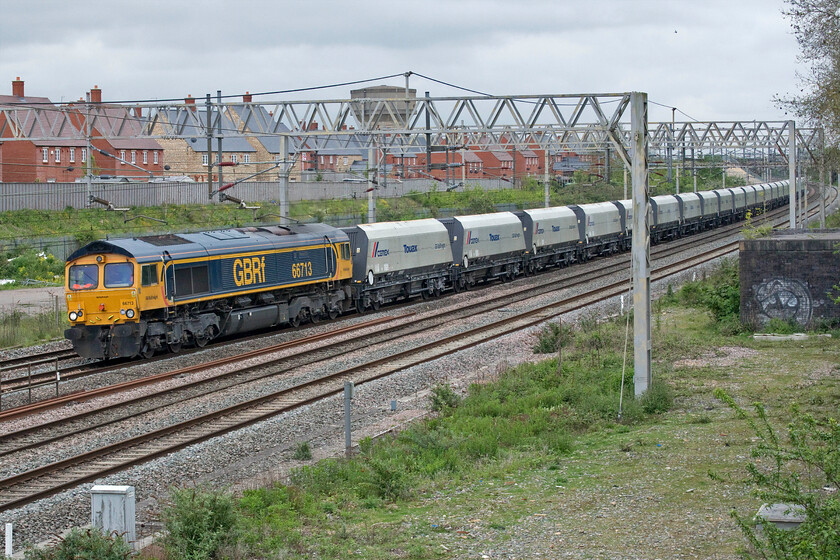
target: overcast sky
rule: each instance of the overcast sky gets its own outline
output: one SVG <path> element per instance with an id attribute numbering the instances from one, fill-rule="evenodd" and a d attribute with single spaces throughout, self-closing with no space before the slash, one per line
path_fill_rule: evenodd
<path id="1" fill-rule="evenodd" d="M 439 80 L 491 94 L 543 94 L 645 91 L 651 101 L 676 107 L 697 120 L 786 119 L 772 103 L 772 96 L 796 91 L 797 45 L 781 12 L 783 0 L 503 0 L 402 0 L 214 1 L 150 0 L 140 3 L 105 0 L 0 0 L 0 94 L 11 94 L 11 81 L 18 76 L 25 81 L 26 95 L 49 97 L 54 102 L 76 100 L 95 85 L 101 86 L 104 100 L 150 100 L 214 94 L 273 91 L 374 78 L 411 70 Z M 349 98 L 350 86 L 284 96 L 288 99 Z M 413 76 L 410 87 L 435 96 L 466 94 Z M 650 120 L 670 120 L 671 111 L 651 105 Z M 405 85 L 403 77 L 369 84 Z"/>

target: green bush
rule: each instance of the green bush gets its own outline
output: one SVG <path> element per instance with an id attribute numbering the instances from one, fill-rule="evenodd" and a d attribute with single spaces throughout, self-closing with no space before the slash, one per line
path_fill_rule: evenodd
<path id="1" fill-rule="evenodd" d="M 35 280 L 55 284 L 60 284 L 63 278 L 64 270 L 64 263 L 56 260 L 54 256 L 32 248 L 18 248 L 12 251 L 4 253 L 0 257 L 0 278 L 20 280 Z"/>
<path id="2" fill-rule="evenodd" d="M 430 398 L 430 407 L 432 411 L 438 412 L 457 407 L 460 401 L 460 398 L 450 385 L 445 384 L 438 384 L 432 388 Z"/>
<path id="3" fill-rule="evenodd" d="M 83 529 L 75 528 L 68 535 L 62 538 L 58 544 L 42 549 L 31 548 L 26 550 L 24 557 L 27 560 L 123 560 L 129 558 L 132 552 L 131 547 L 119 536 L 113 535 L 109 536 L 96 529 Z"/>
<path id="4" fill-rule="evenodd" d="M 685 304 L 708 309 L 712 314 L 716 321 L 730 320 L 739 317 L 740 311 L 740 283 L 737 262 L 732 260 L 724 260 L 719 268 L 702 281 L 689 282 L 680 289 L 680 298 Z"/>
<path id="5" fill-rule="evenodd" d="M 752 520 L 752 512 L 746 515 L 733 510 L 731 514 L 744 534 L 747 543 L 744 558 L 799 560 L 827 560 L 840 558 L 840 496 L 836 490 L 840 485 L 840 423 L 834 418 L 818 419 L 801 411 L 796 404 L 791 409 L 791 420 L 787 426 L 786 437 L 781 437 L 770 423 L 763 404 L 755 403 L 753 416 L 736 404 L 732 397 L 718 388 L 714 395 L 727 404 L 741 420 L 746 421 L 758 441 L 751 454 L 753 461 L 746 465 L 747 477 L 746 482 L 759 503 L 777 504 L 782 503 L 803 506 L 806 520 L 796 530 L 782 530 L 764 519 Z M 713 473 L 712 477 L 718 480 L 722 477 Z"/>
<path id="6" fill-rule="evenodd" d="M 302 442 L 297 445 L 293 458 L 296 460 L 311 460 L 312 456 L 311 450 L 309 444 L 306 442 Z"/>
<path id="7" fill-rule="evenodd" d="M 165 538 L 165 547 L 171 557 L 187 560 L 201 560 L 213 558 L 220 546 L 234 540 L 233 530 L 236 518 L 235 502 L 232 496 L 226 493 L 202 487 L 180 488 L 173 490 L 170 504 L 164 509 L 163 518 L 168 534 Z"/>
<path id="8" fill-rule="evenodd" d="M 658 414 L 666 412 L 672 407 L 674 398 L 672 390 L 664 381 L 658 380 L 654 380 L 640 399 L 640 403 L 644 412 L 648 414 Z"/>

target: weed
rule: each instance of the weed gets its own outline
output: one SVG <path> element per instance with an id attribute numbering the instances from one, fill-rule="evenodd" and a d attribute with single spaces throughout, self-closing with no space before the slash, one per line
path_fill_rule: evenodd
<path id="1" fill-rule="evenodd" d="M 165 540 L 166 549 L 172 557 L 188 560 L 200 560 L 213 558 L 217 550 L 221 545 L 234 540 L 233 530 L 236 518 L 234 497 L 226 493 L 203 487 L 181 488 L 173 490 L 170 504 L 164 509 L 163 517 L 168 534 Z"/>
<path id="2" fill-rule="evenodd" d="M 666 412 L 670 409 L 673 404 L 673 392 L 666 382 L 659 380 L 654 380 L 640 399 L 640 403 L 644 412 L 648 414 L 658 414 Z"/>
<path id="3" fill-rule="evenodd" d="M 300 461 L 309 460 L 312 458 L 312 453 L 308 442 L 302 442 L 297 445 L 294 453 L 293 458 Z"/>
<path id="4" fill-rule="evenodd" d="M 110 560 L 124 560 L 129 558 L 132 552 L 131 547 L 118 535 L 105 535 L 97 529 L 83 529 L 75 528 L 68 535 L 62 538 L 58 544 L 42 549 L 31 548 L 26 550 L 24 558 L 28 560 L 68 560 L 85 559 Z"/>
<path id="5" fill-rule="evenodd" d="M 460 401 L 460 397 L 455 392 L 450 385 L 442 384 L 438 384 L 432 388 L 430 398 L 430 407 L 432 411 L 440 412 L 457 407 Z"/>

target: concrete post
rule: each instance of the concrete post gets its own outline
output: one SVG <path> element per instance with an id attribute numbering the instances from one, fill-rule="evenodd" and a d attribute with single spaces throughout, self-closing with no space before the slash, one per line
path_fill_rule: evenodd
<path id="1" fill-rule="evenodd" d="M 5 525 L 5 556 L 10 558 L 13 554 L 13 524 L 6 522 Z"/>
<path id="2" fill-rule="evenodd" d="M 790 119 L 787 124 L 789 136 L 788 152 L 789 182 L 789 229 L 796 229 L 796 205 L 797 201 L 796 194 L 797 190 L 796 181 L 796 149 L 795 122 Z"/>
<path id="3" fill-rule="evenodd" d="M 344 407 L 345 441 L 345 455 L 349 456 L 352 445 L 351 436 L 351 401 L 354 394 L 354 384 L 348 381 L 344 383 Z"/>
<path id="4" fill-rule="evenodd" d="M 631 116 L 633 225 L 631 258 L 632 262 L 634 317 L 634 376 L 635 392 L 637 396 L 646 392 L 651 382 L 650 279 L 650 243 L 648 217 L 649 194 L 648 187 L 647 130 L 647 93 L 632 92 L 630 103 Z"/>

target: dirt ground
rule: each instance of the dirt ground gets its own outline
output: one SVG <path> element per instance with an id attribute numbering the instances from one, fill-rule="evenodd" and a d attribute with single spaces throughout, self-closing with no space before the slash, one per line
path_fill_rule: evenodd
<path id="1" fill-rule="evenodd" d="M 0 290 L 0 314 L 6 313 L 10 313 L 16 310 L 32 314 L 44 312 L 53 311 L 56 304 L 56 295 L 58 298 L 58 305 L 62 311 L 66 309 L 64 301 L 64 288 L 60 286 L 55 287 L 37 288 L 28 288 L 9 290 Z"/>

